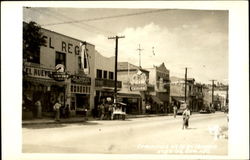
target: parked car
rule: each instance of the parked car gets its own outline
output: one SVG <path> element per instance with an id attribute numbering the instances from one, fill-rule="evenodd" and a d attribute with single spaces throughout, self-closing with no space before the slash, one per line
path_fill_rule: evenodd
<path id="1" fill-rule="evenodd" d="M 215 113 L 215 111 L 212 107 L 211 109 L 207 107 L 202 109 L 198 112 L 202 114 L 207 113 Z"/>

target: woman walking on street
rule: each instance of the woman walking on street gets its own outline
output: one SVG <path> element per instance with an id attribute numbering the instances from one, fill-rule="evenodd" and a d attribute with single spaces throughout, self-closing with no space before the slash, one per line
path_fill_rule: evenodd
<path id="1" fill-rule="evenodd" d="M 188 107 L 189 106 L 187 106 L 182 115 L 183 115 L 183 124 L 182 129 L 187 129 L 189 125 L 190 111 Z"/>

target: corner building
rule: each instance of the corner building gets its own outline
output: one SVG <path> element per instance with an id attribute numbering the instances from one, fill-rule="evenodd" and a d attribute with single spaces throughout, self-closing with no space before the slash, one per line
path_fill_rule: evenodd
<path id="1" fill-rule="evenodd" d="M 36 117 L 36 109 L 34 105 L 37 100 L 40 99 L 42 107 L 42 116 L 53 116 L 53 105 L 57 99 L 59 100 L 63 106 L 69 106 L 69 110 L 70 116 L 74 116 L 79 113 L 81 114 L 83 108 L 91 109 L 94 107 L 95 85 L 95 46 L 89 43 L 73 38 L 42 28 L 41 31 L 46 40 L 45 46 L 40 46 L 40 53 L 36 53 L 36 61 L 31 59 L 23 59 L 23 104 L 29 107 L 23 107 L 23 116 L 28 115 L 25 113 L 32 112 L 33 115 L 28 118 Z M 51 77 L 50 75 L 55 72 L 55 67 L 59 64 L 65 65 L 65 73 L 70 76 L 62 81 L 58 81 Z M 81 54 L 80 42 L 83 44 L 85 55 Z M 88 68 L 88 72 L 84 71 Z M 82 65 L 83 60 L 85 65 Z"/>

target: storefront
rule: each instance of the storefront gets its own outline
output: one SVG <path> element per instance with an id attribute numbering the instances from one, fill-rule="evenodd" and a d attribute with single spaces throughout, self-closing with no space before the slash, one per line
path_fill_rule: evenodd
<path id="1" fill-rule="evenodd" d="M 141 94 L 132 94 L 118 93 L 117 98 L 118 98 L 118 102 L 122 102 L 126 104 L 127 104 L 126 109 L 126 113 L 129 114 L 138 114 L 142 113 L 142 106 L 141 101 L 142 103 L 142 99 L 140 95 Z"/>
<path id="2" fill-rule="evenodd" d="M 70 108 L 72 115 L 79 114 L 83 114 L 83 113 L 85 109 L 89 110 L 90 108 L 90 98 L 91 78 L 83 75 L 78 74 L 80 75 L 77 75 L 71 76 L 70 92 L 71 94 L 71 103 Z"/>
<path id="3" fill-rule="evenodd" d="M 65 106 L 66 102 L 65 100 L 66 90 L 68 84 L 67 81 L 57 81 L 54 79 L 50 77 L 53 73 L 54 70 L 49 68 L 43 68 L 36 66 L 26 65 L 24 66 L 23 83 L 23 118 L 26 119 L 30 119 L 35 118 L 40 114 L 44 117 L 53 117 L 54 115 L 53 110 L 53 106 L 57 100 L 63 105 L 61 106 Z M 39 111 L 36 105 L 34 104 L 38 101 L 40 101 L 41 105 L 41 110 Z M 41 112 L 43 113 L 38 113 Z"/>

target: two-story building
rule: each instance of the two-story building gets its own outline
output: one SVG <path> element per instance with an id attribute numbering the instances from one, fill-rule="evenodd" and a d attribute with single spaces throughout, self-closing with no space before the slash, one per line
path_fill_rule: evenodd
<path id="1" fill-rule="evenodd" d="M 70 116 L 74 116 L 78 113 L 82 115 L 82 111 L 86 108 L 90 110 L 94 109 L 95 105 L 99 100 L 108 96 L 112 97 L 112 93 L 114 89 L 114 58 L 107 58 L 96 52 L 94 45 L 84 41 L 77 39 L 58 33 L 42 28 L 41 27 L 41 32 L 46 41 L 45 46 L 40 47 L 39 53 L 33 53 L 34 56 L 23 60 L 23 115 L 25 116 L 27 112 L 33 112 L 33 116 L 28 115 L 30 118 L 35 116 L 36 112 L 35 102 L 39 100 L 41 101 L 42 109 L 42 115 L 51 117 L 53 114 L 53 106 L 57 100 L 62 104 L 63 107 L 68 106 L 69 110 Z M 121 88 L 121 83 L 118 82 L 118 88 Z M 27 23 L 22 24 L 26 27 Z"/>
<path id="2" fill-rule="evenodd" d="M 153 66 L 153 68 L 145 68 L 150 72 L 149 75 L 149 84 L 153 85 L 154 86 L 154 90 L 151 92 L 150 93 L 151 97 L 150 99 L 152 107 L 153 112 L 156 113 L 163 113 L 170 112 L 170 79 L 169 77 L 170 73 L 168 69 L 166 68 L 164 63 L 160 64 L 162 65 L 157 66 Z"/>
<path id="3" fill-rule="evenodd" d="M 149 71 L 148 71 L 137 66 L 129 63 L 127 62 L 119 62 L 118 65 L 117 79 L 121 81 L 122 81 L 122 87 L 117 96 L 119 101 L 123 102 L 127 104 L 127 107 L 126 112 L 129 114 L 141 114 L 145 113 L 145 106 L 147 102 L 148 92 L 148 91 L 153 88 L 148 84 L 149 75 Z"/>

